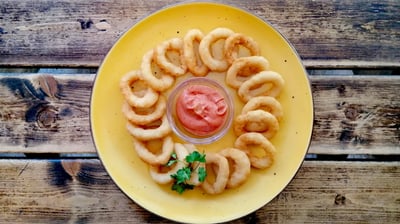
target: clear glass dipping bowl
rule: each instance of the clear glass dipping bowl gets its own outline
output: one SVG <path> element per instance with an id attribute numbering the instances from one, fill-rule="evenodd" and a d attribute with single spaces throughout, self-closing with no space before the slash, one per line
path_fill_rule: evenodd
<path id="1" fill-rule="evenodd" d="M 167 117 L 170 125 L 174 133 L 184 141 L 188 143 L 197 144 L 209 144 L 219 139 L 225 135 L 229 129 L 231 125 L 234 114 L 234 107 L 232 99 L 226 88 L 215 81 L 209 78 L 203 77 L 196 77 L 194 78 L 190 78 L 177 85 L 168 96 L 167 111 Z M 205 135 L 197 135 L 190 132 L 185 129 L 179 120 L 176 114 L 176 102 L 183 90 L 191 85 L 202 85 L 206 86 L 211 87 L 221 94 L 224 98 L 227 105 L 227 109 L 226 113 L 225 120 L 221 126 L 217 129 L 209 134 Z"/>

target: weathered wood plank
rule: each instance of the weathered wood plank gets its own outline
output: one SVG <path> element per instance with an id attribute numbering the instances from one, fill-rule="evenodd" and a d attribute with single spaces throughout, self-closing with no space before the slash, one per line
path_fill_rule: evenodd
<path id="1" fill-rule="evenodd" d="M 66 153 L 83 152 L 95 152 L 91 137 L 89 118 L 89 106 L 92 83 L 94 75 L 81 75 L 53 76 L 45 74 L 33 74 L 29 75 L 0 76 L 0 105 L 2 105 L 0 111 L 0 139 L 1 151 L 12 152 L 39 153 L 66 152 Z M 48 86 L 53 80 L 57 83 L 49 88 Z"/>
<path id="2" fill-rule="evenodd" d="M 310 152 L 315 153 L 319 153 L 324 152 L 330 154 L 400 154 L 400 95 L 398 91 L 400 88 L 400 76 L 349 76 L 345 77 L 335 76 L 329 78 L 320 76 L 311 76 L 315 115 L 314 124 L 314 130 L 311 143 Z"/>
<path id="3" fill-rule="evenodd" d="M 111 0 L 95 1 L 63 0 L 57 1 L 37 0 L 0 0 L 0 65 L 9 66 L 88 66 L 97 67 L 114 42 L 133 24 L 150 13 L 169 5 L 181 2 L 177 0 L 157 1 L 140 1 L 132 0 L 122 1 L 117 4 Z M 383 0 L 378 2 L 369 0 L 355 1 L 350 0 L 334 1 L 319 0 L 315 1 L 303 1 L 259 0 L 250 2 L 237 0 L 217 1 L 232 4 L 245 9 L 268 21 L 281 31 L 293 44 L 308 67 L 400 67 L 400 23 L 400 3 L 395 0 Z M 99 28 L 99 22 L 108 23 L 108 27 Z"/>
<path id="4" fill-rule="evenodd" d="M 34 152 L 71 153 L 95 152 L 90 133 L 89 110 L 90 95 L 94 75 L 61 75 L 32 74 L 14 76 L 0 75 L 0 105 L 3 105 L 0 110 L 0 152 L 17 152 L 30 153 Z M 398 91 L 400 87 L 400 76 L 310 76 L 311 85 L 314 99 L 315 115 L 313 135 L 309 152 L 319 154 L 400 154 L 400 95 Z M 44 92 L 44 77 L 53 77 L 57 84 L 57 89 L 49 93 Z"/>
<path id="5" fill-rule="evenodd" d="M 0 223 L 42 223 L 55 222 L 116 223 L 130 222 L 137 223 L 166 223 L 167 221 L 141 208 L 124 195 L 111 180 L 98 160 L 0 160 L 0 168 L 2 175 L 0 182 L 0 211 L 2 215 Z M 231 223 L 324 223 L 328 222 L 333 223 L 400 223 L 400 162 L 389 163 L 377 162 L 336 162 L 306 161 L 293 181 L 273 201 L 254 213 Z"/>

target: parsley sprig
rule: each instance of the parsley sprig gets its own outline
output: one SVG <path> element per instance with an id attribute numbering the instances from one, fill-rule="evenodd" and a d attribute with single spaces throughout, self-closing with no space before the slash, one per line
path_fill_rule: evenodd
<path id="1" fill-rule="evenodd" d="M 188 183 L 191 177 L 192 173 L 197 172 L 198 176 L 198 181 L 203 182 L 207 175 L 205 167 L 199 167 L 200 163 L 205 163 L 206 161 L 205 154 L 200 153 L 197 151 L 193 151 L 185 157 L 185 161 L 179 161 L 175 152 L 171 156 L 171 158 L 165 166 L 171 166 L 176 163 L 181 162 L 185 162 L 186 165 L 177 171 L 176 173 L 170 176 L 175 180 L 171 188 L 172 190 L 176 191 L 180 194 L 187 190 L 190 190 L 194 188 L 194 185 Z"/>

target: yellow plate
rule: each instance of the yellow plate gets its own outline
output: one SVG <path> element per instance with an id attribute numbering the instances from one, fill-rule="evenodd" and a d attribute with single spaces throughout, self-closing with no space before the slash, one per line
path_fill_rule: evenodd
<path id="1" fill-rule="evenodd" d="M 108 173 L 123 192 L 141 206 L 157 215 L 173 220 L 183 222 L 210 223 L 227 221 L 241 217 L 255 211 L 269 202 L 282 191 L 294 176 L 301 165 L 308 148 L 311 136 L 313 121 L 313 107 L 310 87 L 304 67 L 294 49 L 282 35 L 267 23 L 259 18 L 247 12 L 237 8 L 225 5 L 213 3 L 186 3 L 162 9 L 137 23 L 120 38 L 107 55 L 98 71 L 92 94 L 90 115 L 93 138 L 100 158 Z M 224 191 L 221 195 L 206 195 L 199 190 L 189 191 L 181 195 L 169 189 L 170 186 L 161 186 L 154 183 L 150 177 L 146 165 L 136 155 L 132 145 L 131 137 L 125 129 L 126 120 L 121 112 L 121 107 L 123 99 L 119 89 L 119 81 L 123 74 L 130 70 L 140 68 L 141 59 L 144 53 L 153 48 L 156 44 L 173 37 L 182 37 L 189 29 L 198 28 L 207 33 L 217 27 L 226 27 L 238 32 L 251 36 L 259 43 L 262 55 L 269 60 L 271 69 L 280 73 L 286 81 L 284 89 L 278 99 L 284 108 L 284 117 L 280 124 L 280 129 L 278 133 L 272 140 L 278 151 L 274 165 L 268 170 L 252 170 L 250 177 L 242 187 Z M 215 143 L 211 150 L 221 147 L 232 146 L 232 137 Z"/>

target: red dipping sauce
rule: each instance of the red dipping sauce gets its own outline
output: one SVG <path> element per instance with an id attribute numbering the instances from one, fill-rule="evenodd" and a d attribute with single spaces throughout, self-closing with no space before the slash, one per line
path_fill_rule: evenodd
<path id="1" fill-rule="evenodd" d="M 183 89 L 176 101 L 176 113 L 177 117 L 184 129 L 194 135 L 201 136 L 209 135 L 219 130 L 220 127 L 224 125 L 227 117 L 228 105 L 225 98 L 215 89 L 209 86 L 197 84 L 195 85 L 190 85 Z"/>

